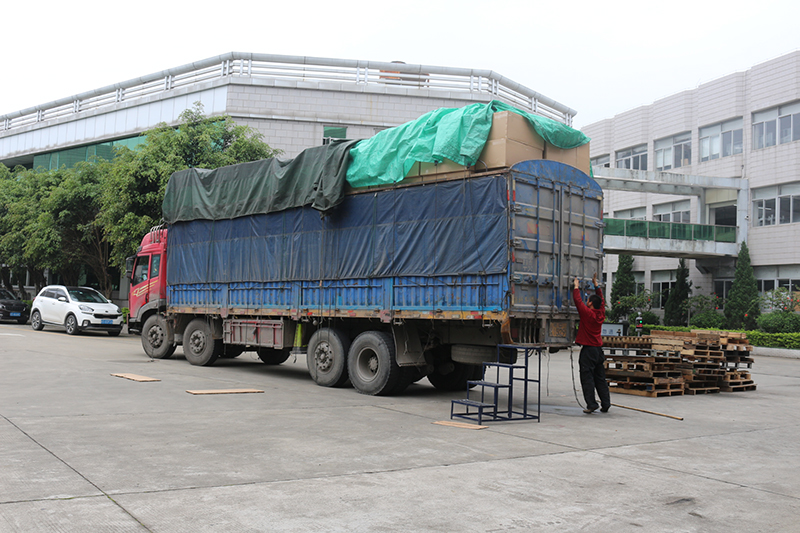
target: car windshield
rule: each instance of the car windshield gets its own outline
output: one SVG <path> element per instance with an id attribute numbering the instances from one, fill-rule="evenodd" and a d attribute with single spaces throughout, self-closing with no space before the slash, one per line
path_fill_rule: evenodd
<path id="1" fill-rule="evenodd" d="M 15 296 L 10 292 L 9 291 L 4 289 L 0 289 L 0 299 L 5 300 L 16 300 Z"/>
<path id="2" fill-rule="evenodd" d="M 108 303 L 105 297 L 93 289 L 85 288 L 70 288 L 68 291 L 71 299 L 78 302 L 97 303 Z"/>

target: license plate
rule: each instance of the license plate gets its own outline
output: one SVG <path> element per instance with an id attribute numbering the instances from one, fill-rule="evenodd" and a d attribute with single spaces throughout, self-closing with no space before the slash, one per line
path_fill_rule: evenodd
<path id="1" fill-rule="evenodd" d="M 15 317 L 20 317 L 21 315 L 21 313 L 19 312 L 12 312 L 11 311 L 10 316 Z"/>
<path id="2" fill-rule="evenodd" d="M 109 319 L 102 319 L 101 322 L 102 325 L 109 325 L 113 324 L 113 321 Z"/>

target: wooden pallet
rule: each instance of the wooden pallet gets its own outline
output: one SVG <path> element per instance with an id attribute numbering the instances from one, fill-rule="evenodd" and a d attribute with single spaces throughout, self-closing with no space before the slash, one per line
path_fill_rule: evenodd
<path id="1" fill-rule="evenodd" d="M 685 393 L 689 395 L 706 394 L 718 393 L 721 391 L 720 387 L 713 386 L 715 387 L 686 387 L 684 390 Z"/>
<path id="2" fill-rule="evenodd" d="M 726 392 L 738 392 L 756 390 L 757 387 L 755 383 L 747 385 L 742 385 L 730 386 L 728 387 L 724 386 L 720 387 L 721 391 Z"/>
<path id="3" fill-rule="evenodd" d="M 652 391 L 633 389 L 629 389 L 618 387 L 609 387 L 609 391 L 617 393 L 641 396 L 650 397 L 675 396 L 679 396 L 684 394 L 684 389 L 673 389 L 651 390 Z"/>

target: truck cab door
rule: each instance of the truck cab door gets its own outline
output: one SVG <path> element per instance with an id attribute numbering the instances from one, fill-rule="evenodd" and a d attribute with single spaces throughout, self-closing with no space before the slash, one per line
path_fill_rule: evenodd
<path id="1" fill-rule="evenodd" d="M 163 268 L 161 254 L 153 254 L 150 259 L 148 290 L 147 302 L 155 302 L 164 297 L 162 294 L 162 281 L 161 276 Z"/>
<path id="2" fill-rule="evenodd" d="M 131 317 L 138 317 L 140 308 L 149 301 L 150 281 L 149 273 L 150 271 L 150 260 L 151 258 L 149 254 L 143 254 L 136 257 L 131 279 L 131 286 L 129 294 L 129 311 Z"/>

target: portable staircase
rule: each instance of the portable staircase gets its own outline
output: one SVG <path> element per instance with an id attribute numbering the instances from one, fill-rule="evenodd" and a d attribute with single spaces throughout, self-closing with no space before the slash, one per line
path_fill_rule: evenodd
<path id="1" fill-rule="evenodd" d="M 540 420 L 541 380 L 541 352 L 544 347 L 521 347 L 513 345 L 498 345 L 496 362 L 483 362 L 482 380 L 467 382 L 467 398 L 451 400 L 451 419 L 458 418 L 476 421 L 480 425 L 485 421 Z M 503 348 L 517 349 L 517 363 L 500 363 L 500 355 Z M 536 409 L 535 414 L 530 410 L 528 405 L 531 392 L 529 388 L 532 383 L 536 383 Z M 531 378 L 529 364 L 532 352 L 536 352 L 538 365 L 536 379 Z M 514 410 L 514 394 L 522 392 L 523 401 L 521 410 Z M 500 403 L 501 391 L 507 391 L 507 402 Z M 522 363 L 518 360 L 522 354 Z M 480 399 L 475 399 L 478 392 Z M 455 412 L 458 408 L 463 412 Z"/>

